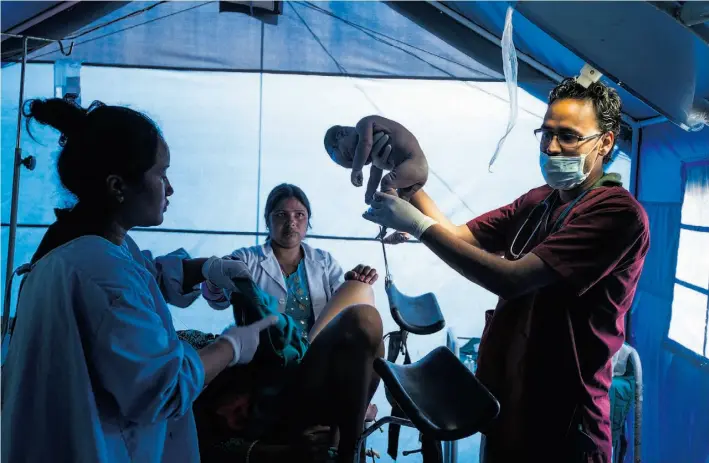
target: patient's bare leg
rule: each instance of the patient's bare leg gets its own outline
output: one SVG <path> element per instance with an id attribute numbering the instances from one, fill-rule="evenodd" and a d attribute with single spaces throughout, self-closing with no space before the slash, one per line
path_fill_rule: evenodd
<path id="1" fill-rule="evenodd" d="M 346 308 L 358 304 L 368 305 L 375 308 L 375 300 L 373 291 L 371 285 L 366 283 L 351 280 L 343 283 L 330 300 L 319 316 L 309 334 L 309 339 L 312 344 L 314 339 L 326 325 Z M 372 372 L 372 379 L 368 394 L 368 405 L 373 397 L 379 384 L 380 379 L 376 373 Z M 376 352 L 376 357 L 384 357 L 385 353 L 384 345 L 382 340 Z"/>
<path id="2" fill-rule="evenodd" d="M 356 443 L 363 430 L 366 410 L 380 379 L 373 373 L 372 362 L 378 356 L 383 356 L 382 329 L 381 317 L 373 304 L 374 298 L 371 286 L 362 282 L 348 281 L 339 288 L 320 315 L 310 334 L 311 345 L 301 365 L 295 393 L 296 400 L 292 402 L 289 420 L 295 431 L 316 424 L 328 424 L 339 431 L 339 461 L 352 461 Z"/>
<path id="3" fill-rule="evenodd" d="M 382 323 L 378 311 L 371 305 L 356 304 L 345 308 L 339 313 L 317 334 L 298 369 L 297 381 L 293 384 L 292 395 L 288 402 L 286 422 L 291 426 L 291 435 L 297 435 L 304 429 L 316 424 L 323 424 L 339 430 L 338 462 L 349 462 L 353 460 L 356 444 L 363 430 L 365 414 L 373 388 L 373 361 L 380 352 L 382 341 Z"/>
<path id="4" fill-rule="evenodd" d="M 316 337 L 328 323 L 346 308 L 353 305 L 360 304 L 375 306 L 374 294 L 371 285 L 357 281 L 345 281 L 338 289 L 329 301 L 319 316 L 309 334 L 309 340 L 312 343 Z"/>

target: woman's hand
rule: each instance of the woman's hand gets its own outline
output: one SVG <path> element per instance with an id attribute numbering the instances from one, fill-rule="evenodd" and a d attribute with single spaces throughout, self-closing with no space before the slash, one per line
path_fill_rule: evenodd
<path id="1" fill-rule="evenodd" d="M 236 287 L 232 280 L 237 278 L 250 279 L 251 277 L 248 267 L 244 262 L 236 259 L 232 259 L 220 258 L 213 256 L 206 261 L 202 267 L 202 274 L 208 284 L 211 284 L 210 290 L 216 288 L 234 291 Z"/>
<path id="2" fill-rule="evenodd" d="M 237 364 L 248 364 L 253 358 L 258 348 L 260 339 L 260 332 L 278 323 L 279 319 L 278 316 L 268 316 L 249 325 L 243 326 L 231 326 L 227 327 L 218 339 L 224 339 L 231 344 L 234 353 L 232 361 L 227 365 L 230 367 Z"/>
<path id="3" fill-rule="evenodd" d="M 358 265 L 352 270 L 346 273 L 344 277 L 346 281 L 358 281 L 366 283 L 372 285 L 376 282 L 378 278 L 378 274 L 376 269 L 361 264 Z"/>

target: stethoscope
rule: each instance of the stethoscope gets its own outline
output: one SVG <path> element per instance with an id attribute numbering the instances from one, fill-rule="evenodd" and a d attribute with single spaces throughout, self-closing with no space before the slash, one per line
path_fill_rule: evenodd
<path id="1" fill-rule="evenodd" d="M 524 254 L 525 249 L 537 234 L 540 228 L 544 225 L 544 231 L 550 234 L 556 232 L 572 209 L 590 190 L 586 190 L 568 204 L 554 223 L 550 231 L 548 225 L 549 219 L 552 214 L 553 208 L 559 198 L 559 194 L 556 189 L 540 203 L 535 206 L 529 214 L 516 234 L 510 246 L 510 253 L 513 259 L 517 259 Z M 521 249 L 515 253 L 515 245 L 520 235 L 527 226 L 533 216 L 540 211 L 542 211 L 536 224 Z"/>

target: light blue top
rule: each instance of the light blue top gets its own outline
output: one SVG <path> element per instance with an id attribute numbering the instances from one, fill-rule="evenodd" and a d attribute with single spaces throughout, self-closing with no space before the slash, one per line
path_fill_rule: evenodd
<path id="1" fill-rule="evenodd" d="M 167 303 L 186 308 L 198 297 L 199 291 L 182 294 L 182 260 L 189 257 L 183 249 L 154 260 L 149 253 L 142 253 L 129 237 L 121 247 L 97 236 L 84 236 L 57 248 L 38 261 L 27 277 L 19 299 L 15 329 L 2 374 L 2 463 L 29 462 L 115 463 L 200 462 L 192 404 L 204 386 L 204 370 L 197 351 L 178 339 Z"/>
<path id="2" fill-rule="evenodd" d="M 309 292 L 308 283 L 304 260 L 301 260 L 295 272 L 288 276 L 284 275 L 287 288 L 287 297 L 285 314 L 291 316 L 296 322 L 305 338 L 314 324 L 315 319 Z"/>

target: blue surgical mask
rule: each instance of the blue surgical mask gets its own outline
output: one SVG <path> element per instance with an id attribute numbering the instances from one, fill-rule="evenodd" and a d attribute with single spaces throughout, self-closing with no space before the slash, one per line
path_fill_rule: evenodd
<path id="1" fill-rule="evenodd" d="M 589 174 L 583 172 L 586 155 L 570 157 L 562 156 L 550 156 L 543 152 L 540 152 L 540 166 L 546 183 L 551 187 L 558 190 L 569 190 L 579 185 L 586 180 Z"/>
<path id="2" fill-rule="evenodd" d="M 542 173 L 547 184 L 551 187 L 558 190 L 570 190 L 578 186 L 588 178 L 590 172 L 584 172 L 585 159 L 595 148 L 598 144 L 598 141 L 587 153 L 576 156 L 564 156 L 560 155 L 554 156 L 550 156 L 541 150 L 540 155 L 540 165 Z"/>

